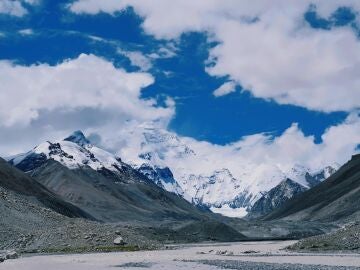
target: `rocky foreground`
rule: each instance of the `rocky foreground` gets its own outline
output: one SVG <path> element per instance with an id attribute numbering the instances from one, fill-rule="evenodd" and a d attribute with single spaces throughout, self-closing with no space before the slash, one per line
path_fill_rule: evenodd
<path id="1" fill-rule="evenodd" d="M 289 263 L 284 264 L 274 263 L 249 262 L 233 260 L 235 261 L 213 260 L 205 260 L 200 262 L 206 265 L 218 267 L 218 269 L 233 269 L 233 270 L 237 269 L 242 270 L 242 269 L 253 270 L 353 270 L 360 269 L 357 267 L 340 266 L 314 265 L 295 264 Z"/>
<path id="2" fill-rule="evenodd" d="M 309 251 L 338 251 L 355 252 L 360 253 L 360 223 L 355 223 L 346 226 L 334 232 L 327 234 L 315 236 L 308 238 L 304 239 L 293 245 L 288 248 L 291 250 L 295 250 L 302 251 L 300 250 Z"/>

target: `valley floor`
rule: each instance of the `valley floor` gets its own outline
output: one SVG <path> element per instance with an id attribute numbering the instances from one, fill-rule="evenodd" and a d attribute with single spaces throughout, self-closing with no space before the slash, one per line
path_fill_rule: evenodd
<path id="1" fill-rule="evenodd" d="M 58 270 L 90 270 L 123 269 L 135 270 L 146 269 L 198 269 L 202 270 L 229 269 L 247 269 L 251 270 L 266 269 L 290 269 L 294 270 L 299 269 L 311 270 L 360 269 L 360 254 L 310 253 L 300 253 L 288 252 L 282 249 L 294 243 L 294 241 L 269 241 L 263 242 L 221 243 L 217 244 L 211 243 L 207 244 L 179 245 L 170 246 L 165 250 L 129 252 L 86 254 L 30 256 L 14 260 L 8 260 L 0 265 L 0 269 L 13 270 L 45 270 L 49 269 Z"/>

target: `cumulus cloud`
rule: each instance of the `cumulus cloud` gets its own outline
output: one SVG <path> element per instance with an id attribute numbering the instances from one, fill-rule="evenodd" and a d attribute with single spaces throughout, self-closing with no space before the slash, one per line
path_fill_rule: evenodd
<path id="1" fill-rule="evenodd" d="M 31 5 L 35 5 L 39 4 L 41 0 L 1 0 L 0 3 L 0 14 L 5 14 L 13 16 L 21 17 L 27 14 L 29 12 L 28 11 L 24 5 L 24 4 Z"/>
<path id="2" fill-rule="evenodd" d="M 17 65 L 8 61 L 0 61 L 0 83 L 1 87 L 0 96 L 0 125 L 3 131 L 0 137 L 11 141 L 12 134 L 22 130 L 34 135 L 23 140 L 30 140 L 36 136 L 43 138 L 45 133 L 51 138 L 78 128 L 99 130 L 107 125 L 113 129 L 120 128 L 122 124 L 130 120 L 135 122 L 154 121 L 162 122 L 165 127 L 173 114 L 173 105 L 166 108 L 156 107 L 156 102 L 151 99 L 147 100 L 139 99 L 143 88 L 153 83 L 153 77 L 147 73 L 137 72 L 129 73 L 122 69 L 116 69 L 112 63 L 93 55 L 82 54 L 78 58 L 65 61 L 54 66 L 46 64 L 39 64 L 28 66 Z M 3 154 L 8 151 L 4 145 L 2 149 Z M 31 143 L 38 142 L 37 138 Z"/>
<path id="3" fill-rule="evenodd" d="M 360 116 L 356 113 L 352 113 L 344 122 L 330 128 L 323 134 L 321 143 L 316 144 L 313 136 L 305 136 L 296 123 L 292 125 L 279 136 L 275 138 L 269 134 L 256 134 L 244 137 L 238 141 L 227 145 L 218 145 L 203 141 L 198 141 L 192 138 L 180 137 L 175 134 L 152 125 L 144 125 L 138 126 L 130 124 L 115 133 L 112 139 L 106 142 L 111 149 L 118 149 L 118 153 L 125 161 L 139 165 L 146 161 L 156 165 L 170 167 L 175 177 L 184 190 L 195 196 L 197 191 L 196 187 L 202 190 L 201 184 L 217 172 L 224 172 L 224 168 L 230 171 L 231 179 L 227 173 L 220 173 L 219 183 L 219 189 L 213 198 L 208 198 L 211 202 L 231 200 L 239 194 L 239 190 L 228 189 L 229 186 L 237 185 L 241 186 L 241 190 L 246 190 L 254 194 L 259 194 L 272 188 L 287 177 L 303 183 L 304 179 L 293 169 L 298 169 L 300 173 L 304 167 L 314 173 L 319 171 L 327 166 L 333 166 L 337 167 L 349 160 L 352 154 L 356 153 L 356 148 L 360 141 Z M 150 161 L 141 159 L 138 153 L 149 154 Z M 228 193 L 224 193 L 221 184 L 225 181 L 231 181 L 226 183 Z M 232 176 L 236 179 L 233 183 Z M 216 195 L 220 193 L 220 198 Z M 208 197 L 207 193 L 203 196 Z"/>
<path id="4" fill-rule="evenodd" d="M 233 82 L 226 82 L 214 91 L 213 94 L 216 98 L 217 97 L 223 96 L 236 91 L 236 84 Z"/>
<path id="5" fill-rule="evenodd" d="M 339 7 L 346 6 L 356 11 L 360 10 L 360 1 L 349 0 L 343 1 L 338 0 L 324 1 L 318 0 L 289 2 L 285 0 L 270 1 L 260 0 L 250 2 L 230 0 L 218 1 L 214 0 L 204 1 L 173 1 L 159 0 L 155 1 L 137 0 L 79 0 L 70 5 L 70 9 L 76 13 L 90 13 L 107 12 L 113 14 L 129 6 L 133 7 L 138 14 L 144 18 L 143 26 L 144 30 L 158 38 L 173 39 L 188 31 L 206 31 L 212 39 L 218 41 L 218 45 L 210 50 L 210 62 L 214 63 L 206 70 L 213 76 L 227 76 L 257 97 L 274 100 L 281 104 L 293 104 L 316 110 L 329 112 L 342 110 L 351 111 L 358 108 L 360 103 L 359 80 L 357 74 L 360 61 L 360 43 L 351 29 L 345 27 L 324 31 L 311 28 L 304 20 L 304 14 L 313 3 L 321 16 L 329 16 Z"/>
<path id="6" fill-rule="evenodd" d="M 20 17 L 26 14 L 27 12 L 27 11 L 22 5 L 20 1 L 7 0 L 3 0 L 1 1 L 0 2 L 0 14 L 6 14 Z"/>
<path id="7" fill-rule="evenodd" d="M 213 164 L 210 168 L 221 168 L 226 164 L 232 171 L 242 173 L 241 167 L 245 166 L 256 170 L 257 166 L 276 166 L 282 171 L 289 171 L 297 164 L 308 168 L 314 171 L 334 163 L 342 164 L 348 160 L 352 154 L 356 153 L 356 148 L 360 141 L 360 116 L 356 113 L 352 113 L 344 122 L 328 128 L 322 136 L 322 142 L 317 145 L 313 136 L 305 136 L 296 123 L 289 127 L 284 133 L 277 137 L 267 134 L 256 134 L 247 136 L 236 142 L 223 146 L 216 145 L 206 142 L 198 142 L 190 138 L 185 139 L 190 146 L 198 153 L 202 153 L 202 156 L 195 157 L 205 162 L 208 161 Z"/>

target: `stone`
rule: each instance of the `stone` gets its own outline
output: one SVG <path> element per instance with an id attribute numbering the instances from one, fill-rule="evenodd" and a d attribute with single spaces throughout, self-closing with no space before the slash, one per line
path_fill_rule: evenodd
<path id="1" fill-rule="evenodd" d="M 18 255 L 16 251 L 9 251 L 6 253 L 6 257 L 4 258 L 9 259 L 14 259 L 18 258 Z"/>
<path id="2" fill-rule="evenodd" d="M 125 243 L 122 237 L 118 236 L 120 237 L 115 238 L 113 242 L 115 245 L 124 245 Z"/>
<path id="3" fill-rule="evenodd" d="M 254 254 L 259 253 L 259 251 L 251 250 L 247 250 L 242 253 L 244 254 Z"/>

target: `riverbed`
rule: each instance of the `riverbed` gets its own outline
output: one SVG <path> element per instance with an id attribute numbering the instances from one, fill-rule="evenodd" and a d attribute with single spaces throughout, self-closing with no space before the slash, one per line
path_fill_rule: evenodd
<path id="1" fill-rule="evenodd" d="M 350 269 L 360 269 L 360 254 L 326 253 L 295 253 L 284 250 L 285 247 L 294 243 L 294 241 L 267 241 L 262 242 L 220 243 L 216 244 L 212 243 L 188 245 L 175 245 L 163 250 L 109 253 L 80 254 L 62 255 L 39 255 L 22 257 L 15 260 L 8 260 L 0 265 L 0 269 L 13 270 L 93 270 L 126 269 L 130 270 L 153 269 L 197 269 L 201 270 L 230 269 L 252 269 L 256 270 L 277 269 L 333 270 Z"/>

